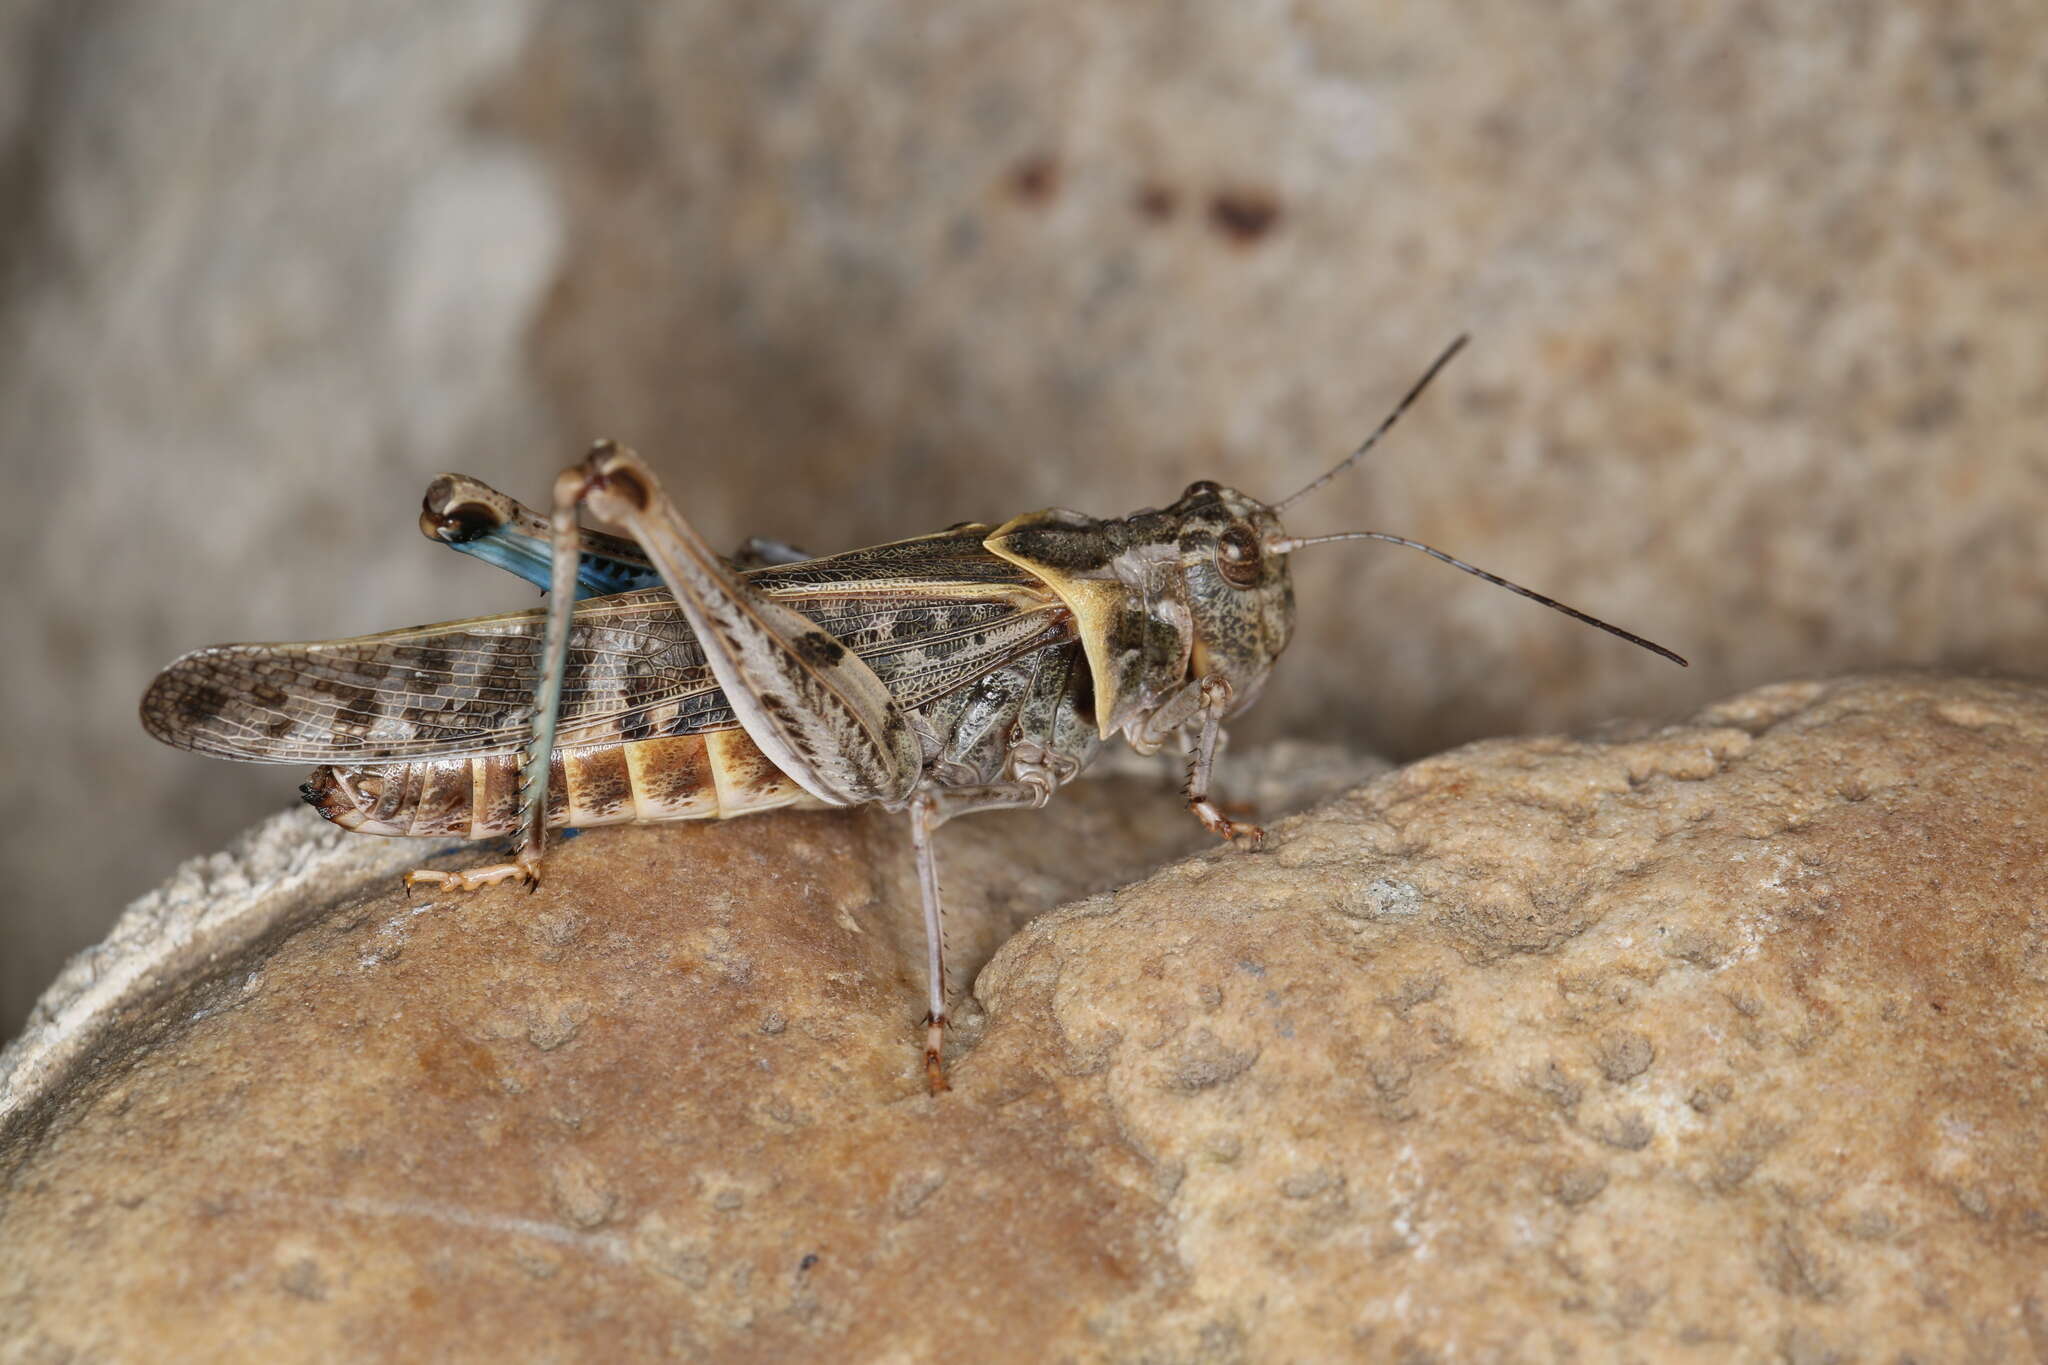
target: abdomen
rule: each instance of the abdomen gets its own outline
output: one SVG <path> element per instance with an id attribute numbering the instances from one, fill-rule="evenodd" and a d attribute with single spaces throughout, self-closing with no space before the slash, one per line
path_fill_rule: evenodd
<path id="1" fill-rule="evenodd" d="M 738 728 L 556 751 L 550 765 L 547 825 L 554 828 L 733 817 L 776 808 L 824 806 L 775 767 L 743 731 Z M 351 831 L 391 836 L 477 838 L 514 834 L 520 829 L 519 778 L 523 755 L 500 754 L 354 767 L 317 768 L 300 792 L 325 818 Z"/>

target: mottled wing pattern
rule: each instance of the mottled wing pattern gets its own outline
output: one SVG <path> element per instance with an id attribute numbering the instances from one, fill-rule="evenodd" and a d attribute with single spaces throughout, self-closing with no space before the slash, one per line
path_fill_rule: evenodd
<path id="1" fill-rule="evenodd" d="M 160 674 L 142 701 L 143 725 L 165 743 L 225 758 L 281 763 L 352 764 L 516 752 L 525 741 L 545 612 L 534 610 L 319 643 L 217 646 L 186 655 Z M 749 573 L 749 581 L 811 619 L 866 660 L 901 705 L 914 710 L 1037 648 L 1071 638 L 1071 618 L 1031 575 L 981 549 L 985 526 L 967 528 Z M 567 748 L 732 728 L 738 723 L 668 592 L 656 589 L 587 600 L 576 609 L 556 747 Z"/>
<path id="2" fill-rule="evenodd" d="M 543 612 L 528 611 L 326 642 L 219 646 L 192 652 L 158 676 L 142 702 L 143 724 L 166 743 L 225 758 L 323 764 L 477 755 L 516 748 L 533 696 L 534 663 L 545 620 Z M 645 592 L 601 599 L 578 611 L 565 716 L 617 715 L 667 700 L 683 702 L 702 689 L 690 662 L 688 632 L 663 592 Z"/>

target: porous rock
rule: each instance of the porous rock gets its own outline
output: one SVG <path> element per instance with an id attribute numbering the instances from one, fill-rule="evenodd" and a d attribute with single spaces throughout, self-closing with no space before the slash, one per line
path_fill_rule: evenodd
<path id="1" fill-rule="evenodd" d="M 945 1096 L 921 1094 L 914 1064 L 915 920 L 893 906 L 905 885 L 898 823 L 855 813 L 592 835 L 567 845 L 547 886 L 422 907 L 358 893 L 218 978 L 136 1048 L 78 1062 L 32 1125 L 9 1118 L 0 1249 L 0 1352 L 231 1356 L 692 1354 L 721 1359 L 2031 1359 L 2048 1343 L 2048 687 L 1922 675 L 1789 684 L 1741 695 L 1675 727 L 1481 743 L 1415 764 L 1272 826 L 1265 852 L 1212 849 L 1029 922 L 980 971 Z M 1003 936 L 1026 901 L 1066 883 L 1116 880 L 1095 835 L 1144 837 L 1173 800 L 1108 786 L 1042 813 L 948 828 L 947 864 L 974 935 Z"/>

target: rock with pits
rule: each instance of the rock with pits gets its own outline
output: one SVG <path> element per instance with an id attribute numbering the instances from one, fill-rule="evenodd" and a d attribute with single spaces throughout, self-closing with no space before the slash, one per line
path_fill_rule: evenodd
<path id="1" fill-rule="evenodd" d="M 357 882 L 204 961 L 195 953 L 96 1002 L 78 981 L 0 1079 L 0 1355 L 264 1357 L 671 1355 L 710 1359 L 2027 1359 L 2048 1341 L 2048 687 L 1933 675 L 1771 686 L 1714 706 L 1683 726 L 1475 744 L 1380 777 L 1271 827 L 1264 853 L 1208 848 L 1117 892 L 1102 891 L 1187 835 L 1171 791 L 1110 783 L 1065 794 L 1047 812 L 960 822 L 942 836 L 963 960 L 994 950 L 954 1044 L 951 1094 L 923 1094 L 912 1036 L 920 992 L 900 821 L 867 814 L 789 814 L 687 829 L 599 831 L 566 844 L 537 895 L 504 888 L 428 907 Z M 1097 890 L 1017 929 L 1035 906 Z"/>

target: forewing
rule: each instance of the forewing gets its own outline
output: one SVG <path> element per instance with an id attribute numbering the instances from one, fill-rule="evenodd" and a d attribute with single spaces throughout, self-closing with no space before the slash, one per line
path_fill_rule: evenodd
<path id="1" fill-rule="evenodd" d="M 543 612 L 528 611 L 327 642 L 218 646 L 183 656 L 157 677 L 141 704 L 145 729 L 166 743 L 221 757 L 272 762 L 353 763 L 510 752 L 520 745 L 531 701 Z M 566 743 L 593 723 L 615 725 L 636 712 L 663 705 L 686 707 L 707 688 L 708 677 L 666 592 L 648 591 L 594 600 L 578 608 L 561 734 Z"/>
<path id="2" fill-rule="evenodd" d="M 545 612 L 534 610 L 327 642 L 217 646 L 185 655 L 159 675 L 142 701 L 143 726 L 165 743 L 223 758 L 279 763 L 354 764 L 517 752 L 526 741 Z M 897 698 L 909 709 L 971 682 L 992 668 L 1071 633 L 1065 612 L 1027 576 L 980 550 L 974 527 L 755 573 L 748 577 L 861 655 Z M 563 748 L 731 728 L 739 724 L 668 592 L 657 589 L 588 600 L 576 608 L 556 746 Z"/>
<path id="3" fill-rule="evenodd" d="M 899 705 L 913 709 L 971 682 L 1031 650 L 1072 638 L 1071 615 L 1035 576 L 987 552 L 981 545 L 990 527 L 970 523 L 939 533 L 748 574 L 751 581 L 820 625 L 862 658 L 888 686 Z"/>

